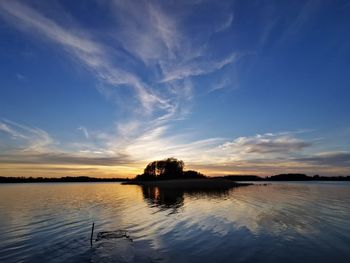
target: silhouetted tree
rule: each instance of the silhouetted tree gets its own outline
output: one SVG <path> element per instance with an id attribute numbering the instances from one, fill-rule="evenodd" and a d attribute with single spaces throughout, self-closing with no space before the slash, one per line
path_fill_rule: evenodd
<path id="1" fill-rule="evenodd" d="M 191 179 L 190 178 L 194 179 L 199 178 L 204 178 L 205 176 L 199 172 L 192 170 L 187 170 L 189 171 L 184 171 L 183 174 L 184 176 L 182 177 L 187 178 Z"/>
<path id="2" fill-rule="evenodd" d="M 201 178 L 206 177 L 200 173 L 196 171 L 183 171 L 184 167 L 184 162 L 175 158 L 166 158 L 168 159 L 154 161 L 148 164 L 144 170 L 144 174 L 136 176 L 136 180 L 165 180 L 172 179 Z"/>

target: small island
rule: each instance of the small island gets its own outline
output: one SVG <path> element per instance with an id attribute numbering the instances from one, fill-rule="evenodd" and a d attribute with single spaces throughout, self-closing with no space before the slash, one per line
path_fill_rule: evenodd
<path id="1" fill-rule="evenodd" d="M 246 183 L 240 183 L 224 178 L 211 178 L 206 176 L 199 172 L 192 170 L 184 170 L 184 162 L 175 158 L 168 158 L 166 159 L 154 161 L 148 164 L 144 170 L 144 173 L 136 176 L 135 178 L 123 183 L 122 184 L 148 186 L 166 188 L 173 188 L 185 190 L 203 190 L 228 189 L 234 187 L 251 185 Z"/>

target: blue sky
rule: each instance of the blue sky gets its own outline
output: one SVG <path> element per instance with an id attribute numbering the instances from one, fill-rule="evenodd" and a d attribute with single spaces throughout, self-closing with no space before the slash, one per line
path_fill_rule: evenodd
<path id="1" fill-rule="evenodd" d="M 210 175 L 231 174 L 249 174 L 268 175 L 285 172 L 305 172 L 310 174 L 333 175 L 350 174 L 350 87 L 350 36 L 347 31 L 350 26 L 350 1 L 94 1 L 0 1 L 0 175 L 16 176 L 60 176 L 64 175 L 129 176 L 139 173 L 147 162 L 172 156 L 184 160 L 188 167 Z"/>

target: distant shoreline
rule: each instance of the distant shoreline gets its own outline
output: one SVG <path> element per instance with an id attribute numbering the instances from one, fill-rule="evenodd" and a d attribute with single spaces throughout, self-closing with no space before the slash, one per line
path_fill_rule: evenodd
<path id="1" fill-rule="evenodd" d="M 293 173 L 290 173 L 286 174 L 281 174 L 265 177 L 265 178 L 254 175 L 228 175 L 221 177 L 216 177 L 219 178 L 223 178 L 235 181 L 350 181 L 350 176 L 318 176 L 320 175 L 309 176 L 305 174 Z"/>
<path id="2" fill-rule="evenodd" d="M 78 176 L 80 177 L 64 177 L 56 178 L 36 177 L 38 178 L 30 177 L 0 177 L 0 184 L 11 183 L 77 183 L 88 182 L 86 183 L 92 182 L 90 183 L 99 182 L 124 182 L 129 180 L 131 179 L 125 178 L 98 178 L 82 176 Z"/>
<path id="3" fill-rule="evenodd" d="M 99 178 L 83 176 L 73 177 L 69 177 L 71 176 L 57 178 L 37 177 L 0 177 L 0 184 L 11 183 L 79 183 L 84 182 L 88 183 L 101 182 L 123 182 L 127 184 L 141 185 L 151 185 L 155 184 L 160 185 L 167 185 L 166 182 L 171 181 L 174 186 L 176 181 L 178 185 L 179 184 L 189 183 L 194 181 L 199 182 L 198 180 L 223 180 L 232 182 L 232 183 L 244 181 L 249 182 L 259 181 L 263 182 L 276 181 L 350 181 L 350 176 L 339 176 L 335 177 L 329 176 L 308 176 L 304 174 L 279 174 L 281 175 L 276 175 L 265 178 L 253 175 L 231 175 L 216 177 L 208 177 L 204 179 L 181 179 L 167 180 L 145 181 L 138 181 L 133 179 L 125 178 Z"/>

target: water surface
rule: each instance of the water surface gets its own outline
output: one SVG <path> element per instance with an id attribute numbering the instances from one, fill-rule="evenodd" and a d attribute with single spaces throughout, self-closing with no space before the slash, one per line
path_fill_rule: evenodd
<path id="1" fill-rule="evenodd" d="M 198 192 L 187 192 L 148 187 L 144 188 L 134 185 L 122 185 L 118 183 L 66 183 L 14 184 L 0 185 L 0 262 L 243 262 L 350 262 L 350 182 L 323 182 L 277 183 L 265 186 L 257 185 L 222 191 Z M 120 239 L 102 243 L 97 242 L 90 248 L 91 223 L 95 221 L 95 232 L 122 229 L 128 230 L 134 241 Z"/>

